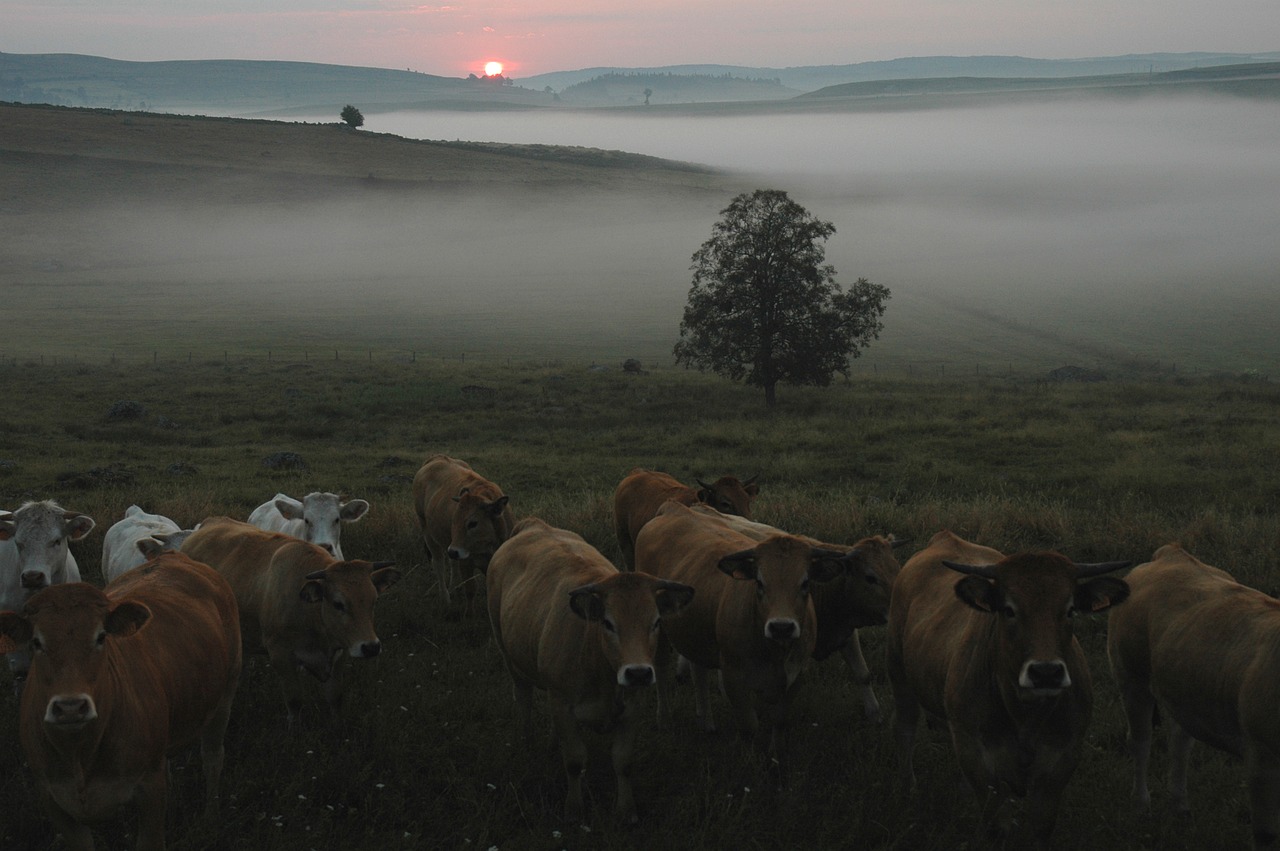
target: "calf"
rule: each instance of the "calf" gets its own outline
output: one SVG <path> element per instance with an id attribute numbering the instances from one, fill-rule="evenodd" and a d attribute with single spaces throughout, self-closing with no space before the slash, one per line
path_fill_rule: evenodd
<path id="1" fill-rule="evenodd" d="M 121 805 L 136 803 L 140 811 L 138 842 L 139 849 L 163 849 L 169 779 L 167 757 L 199 742 L 205 777 L 207 814 L 216 810 L 224 756 L 223 739 L 241 670 L 241 642 L 235 598 L 227 582 L 212 569 L 172 551 L 120 577 L 103 591 L 82 582 L 54 585 L 30 597 L 20 613 L 0 612 L 0 649 L 24 644 L 34 655 L 19 711 L 19 736 L 43 806 L 69 849 L 93 849 L 88 823 L 112 819 Z"/>
<path id="2" fill-rule="evenodd" d="M 319 547 L 281 533 L 272 533 L 230 518 L 218 517 L 205 520 L 183 545 L 182 552 L 213 567 L 226 578 L 234 592 L 245 627 L 246 641 L 260 642 L 282 680 L 289 716 L 294 719 L 302 703 L 304 671 L 324 684 L 325 697 L 336 716 L 342 696 L 341 675 L 334 665 L 342 655 L 365 660 L 380 655 L 381 645 L 374 628 L 373 606 L 378 596 L 400 578 L 400 572 L 390 566 L 355 560 L 337 561 Z"/>
<path id="3" fill-rule="evenodd" d="M 24 503 L 16 512 L 0 512 L 0 610 L 19 610 L 31 595 L 48 586 L 65 582 L 79 582 L 81 577 L 76 559 L 69 549 L 69 542 L 83 539 L 95 526 L 93 519 L 86 515 L 62 509 L 56 502 L 46 501 Z M 23 644 L 9 654 L 8 663 L 14 678 L 16 689 L 20 689 L 30 663 L 30 655 Z"/>
<path id="4" fill-rule="evenodd" d="M 813 659 L 820 661 L 837 652 L 844 658 L 859 695 L 864 715 L 870 721 L 878 723 L 882 716 L 879 703 L 871 686 L 871 672 L 862 650 L 858 629 L 883 624 L 887 621 L 892 585 L 901 567 L 892 552 L 907 543 L 890 536 L 865 537 L 851 547 L 820 542 L 805 536 L 797 536 L 820 548 L 844 552 L 842 569 L 832 581 L 814 585 L 811 590 L 817 624 Z M 735 516 L 722 514 L 706 506 L 691 506 L 694 512 L 757 541 L 762 541 L 771 536 L 785 533 L 774 527 Z"/>
<path id="5" fill-rule="evenodd" d="M 985 808 L 989 828 L 999 833 L 1009 815 L 998 795 L 1004 787 L 1027 797 L 1028 819 L 1037 846 L 1046 847 L 1056 820 L 1060 796 L 1075 769 L 1092 709 L 1092 686 L 1088 664 L 1071 628 L 1075 613 L 1096 613 L 1123 601 L 1129 593 L 1124 580 L 1098 575 L 1128 566 L 1126 562 L 1078 566 L 1057 553 L 1026 553 L 1007 557 L 943 531 L 905 564 L 894 585 L 887 632 L 887 667 L 896 702 L 896 734 L 900 747 L 903 782 L 913 783 L 912 749 L 921 708 L 947 723 L 963 775 L 981 800 L 998 806 Z"/>
<path id="6" fill-rule="evenodd" d="M 324 492 L 311 492 L 300 501 L 280 492 L 272 499 L 255 508 L 248 518 L 249 523 L 266 531 L 279 532 L 298 538 L 321 547 L 340 562 L 344 558 L 340 542 L 342 524 L 357 521 L 366 514 L 370 506 L 365 499 L 344 500 L 336 494 Z"/>
<path id="7" fill-rule="evenodd" d="M 616 488 L 614 496 L 614 529 L 624 558 L 629 568 L 635 568 L 635 540 L 641 528 L 654 517 L 665 501 L 673 500 L 687 506 L 704 504 L 721 513 L 750 518 L 750 503 L 760 491 L 753 476 L 744 482 L 733 476 L 725 475 L 710 484 L 697 480 L 697 488 L 686 486 L 668 474 L 636 468 L 629 472 Z"/>
<path id="8" fill-rule="evenodd" d="M 466 462 L 443 455 L 435 455 L 428 459 L 416 474 L 413 483 L 414 506 L 425 548 L 435 569 L 446 604 L 450 603 L 454 587 L 453 566 L 456 562 L 460 570 L 468 603 L 474 598 L 477 581 L 487 570 L 491 556 L 511 534 L 514 521 L 508 498 L 499 486 L 479 475 Z"/>
<path id="9" fill-rule="evenodd" d="M 525 518 L 493 556 L 487 575 L 488 609 L 494 636 L 513 681 L 527 744 L 532 740 L 531 717 L 532 689 L 547 690 L 569 784 L 565 818 L 580 821 L 583 809 L 582 779 L 588 754 L 579 727 L 582 723 L 613 734 L 612 755 L 618 787 L 617 810 L 626 822 L 638 820 L 629 774 L 636 737 L 635 719 L 640 693 L 655 682 L 654 656 L 660 621 L 679 613 L 695 594 L 691 587 L 638 573 L 621 573 L 577 534 L 552 527 L 537 518 Z"/>
<path id="10" fill-rule="evenodd" d="M 125 511 L 125 516 L 110 527 L 104 536 L 101 568 L 105 582 L 111 582 L 123 573 L 156 557 L 162 552 L 178 550 L 193 530 L 184 530 L 168 517 L 144 512 L 138 505 L 132 505 Z"/>
<path id="11" fill-rule="evenodd" d="M 1280 681 L 1280 605 L 1275 598 L 1239 583 L 1227 572 L 1204 564 L 1176 544 L 1158 548 L 1150 562 L 1137 567 L 1126 576 L 1132 592 L 1129 601 L 1109 615 L 1108 655 L 1125 706 L 1135 764 L 1133 795 L 1143 806 L 1151 802 L 1147 782 L 1153 715 L 1157 706 L 1170 728 L 1169 786 L 1178 809 L 1188 811 L 1187 774 L 1190 747 L 1193 737 L 1244 759 L 1248 780 L 1255 848 L 1274 848 L 1280 835 L 1280 718 L 1277 714 L 1277 685 Z"/>
<path id="12" fill-rule="evenodd" d="M 800 671 L 816 647 L 816 620 L 810 592 L 813 585 L 834 579 L 844 567 L 844 553 L 817 547 L 795 536 L 779 534 L 757 541 L 698 514 L 680 503 L 668 501 L 641 531 L 636 542 L 636 568 L 647 573 L 694 587 L 694 601 L 681 615 L 663 622 L 663 633 L 675 650 L 691 662 L 696 692 L 696 710 L 700 725 L 710 731 L 715 727 L 709 703 L 708 670 L 720 669 L 723 688 L 742 732 L 751 737 L 761 728 L 760 711 L 768 713 L 768 750 L 785 778 L 785 736 Z M 665 665 L 659 684 L 660 712 L 667 712 Z"/>

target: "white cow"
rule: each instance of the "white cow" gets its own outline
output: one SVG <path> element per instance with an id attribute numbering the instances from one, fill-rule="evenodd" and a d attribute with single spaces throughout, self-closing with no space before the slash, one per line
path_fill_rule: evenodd
<path id="1" fill-rule="evenodd" d="M 51 500 L 25 503 L 13 513 L 0 511 L 0 611 L 22 611 L 28 597 L 47 586 L 65 582 L 78 582 L 81 578 L 76 560 L 69 550 L 68 542 L 84 538 L 95 526 L 94 520 L 87 515 L 65 510 Z M 29 652 L 25 647 L 8 654 L 8 662 L 18 684 L 24 679 L 30 664 Z"/>
<path id="2" fill-rule="evenodd" d="M 338 495 L 331 493 L 311 492 L 300 501 L 279 492 L 273 499 L 257 507 L 248 518 L 249 523 L 265 531 L 280 532 L 320 546 L 338 560 L 344 560 L 340 544 L 341 522 L 356 522 L 369 510 L 369 503 L 362 499 L 354 499 L 344 503 Z"/>
<path id="3" fill-rule="evenodd" d="M 102 570 L 105 582 L 109 583 L 128 570 L 138 566 L 166 551 L 177 551 L 194 529 L 182 529 L 170 518 L 160 515 L 147 513 L 137 505 L 131 505 L 126 511 L 124 517 L 109 528 L 103 539 Z"/>

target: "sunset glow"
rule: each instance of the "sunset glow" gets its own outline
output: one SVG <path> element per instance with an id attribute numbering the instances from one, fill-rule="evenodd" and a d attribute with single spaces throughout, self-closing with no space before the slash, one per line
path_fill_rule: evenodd
<path id="1" fill-rule="evenodd" d="M 486 76 L 496 76 L 501 75 L 503 68 L 503 64 L 500 62 L 490 60 L 484 66 L 484 72 Z"/>

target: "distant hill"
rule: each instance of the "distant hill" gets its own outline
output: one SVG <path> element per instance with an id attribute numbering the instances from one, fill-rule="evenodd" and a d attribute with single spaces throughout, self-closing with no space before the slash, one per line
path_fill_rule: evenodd
<path id="1" fill-rule="evenodd" d="M 654 73 L 607 73 L 564 88 L 558 95 L 564 104 L 572 106 L 601 106 L 777 100 L 797 96 L 799 91 L 783 86 L 778 79 L 747 78 L 729 75 Z"/>
<path id="2" fill-rule="evenodd" d="M 949 56 L 915 57 L 837 65 L 787 67 L 783 68 L 702 64 L 655 67 L 600 67 L 535 75 L 521 79 L 518 84 L 532 88 L 550 86 L 557 91 L 587 80 L 609 74 L 730 75 L 743 78 L 777 79 L 783 87 L 806 92 L 838 84 L 879 80 L 954 77 L 1066 77 L 1161 72 L 1225 65 L 1280 61 L 1280 51 L 1250 54 L 1212 53 L 1159 53 L 1076 59 L 1040 59 L 1012 56 Z"/>
<path id="3" fill-rule="evenodd" d="M 293 111 L 299 113 L 335 115 L 348 102 L 369 113 L 384 108 L 420 107 L 493 108 L 549 105 L 550 95 L 514 86 L 502 78 L 450 78 L 408 71 L 299 62 L 208 60 L 132 62 L 71 54 L 0 54 L 0 100 L 64 105 L 175 112 L 209 112 L 246 115 L 256 113 Z"/>

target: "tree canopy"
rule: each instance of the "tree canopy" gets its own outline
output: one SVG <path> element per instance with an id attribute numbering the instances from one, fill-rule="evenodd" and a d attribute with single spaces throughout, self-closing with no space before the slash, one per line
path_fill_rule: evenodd
<path id="1" fill-rule="evenodd" d="M 677 362 L 764 388 L 767 406 L 776 403 L 776 384 L 828 386 L 836 372 L 848 376 L 850 360 L 879 336 L 889 290 L 860 277 L 846 292 L 835 280 L 835 268 L 825 263 L 825 242 L 835 231 L 834 224 L 817 219 L 782 190 L 761 189 L 735 197 L 713 227 L 713 233 L 692 256 L 693 280 L 674 352 Z"/>
<path id="2" fill-rule="evenodd" d="M 340 113 L 340 118 L 349 126 L 353 128 L 357 128 L 363 125 L 364 119 L 360 110 L 349 104 L 344 106 Z"/>

